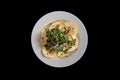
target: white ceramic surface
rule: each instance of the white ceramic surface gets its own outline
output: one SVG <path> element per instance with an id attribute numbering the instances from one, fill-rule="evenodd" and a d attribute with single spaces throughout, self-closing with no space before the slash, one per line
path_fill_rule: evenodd
<path id="1" fill-rule="evenodd" d="M 83 24 L 80 19 L 79 19 L 74 15 L 68 12 L 62 11 L 56 11 L 48 13 L 39 19 L 35 25 L 32 31 L 31 38 L 31 42 L 33 50 L 37 57 L 44 63 L 50 66 L 57 67 L 66 67 L 71 65 L 78 61 L 83 55 L 84 54 L 87 47 L 88 41 L 88 37 L 87 32 L 84 25 Z M 79 35 L 80 44 L 78 49 L 70 56 L 65 58 L 59 59 L 57 58 L 53 59 L 49 59 L 43 56 L 41 50 L 40 34 L 41 29 L 48 24 L 54 21 L 58 20 L 61 19 L 77 22 L 76 23 L 78 24 L 79 28 L 79 33 L 78 37 Z"/>

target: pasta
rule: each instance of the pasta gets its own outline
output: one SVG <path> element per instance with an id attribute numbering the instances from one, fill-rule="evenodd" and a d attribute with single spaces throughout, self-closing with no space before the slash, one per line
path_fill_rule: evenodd
<path id="1" fill-rule="evenodd" d="M 76 50 L 77 50 L 77 49 L 79 45 L 78 32 L 79 28 L 78 30 L 78 26 L 75 22 L 64 20 L 59 20 L 55 21 L 45 26 L 40 32 L 40 36 L 42 45 L 41 44 L 42 52 L 42 53 L 45 57 L 50 58 L 62 58 L 66 57 L 70 55 Z"/>

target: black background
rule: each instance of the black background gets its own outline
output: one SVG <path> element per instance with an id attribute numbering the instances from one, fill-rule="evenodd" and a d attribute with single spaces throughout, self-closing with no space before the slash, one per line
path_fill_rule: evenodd
<path id="1" fill-rule="evenodd" d="M 21 2 L 17 1 L 13 3 L 12 2 L 8 2 L 6 3 L 8 4 L 2 3 L 6 5 L 1 6 L 1 16 L 2 26 L 0 26 L 1 40 L 1 47 L 2 45 L 1 51 L 0 58 L 2 73 L 6 75 L 6 74 L 10 75 L 8 74 L 14 75 L 10 77 L 12 77 L 16 76 L 21 77 L 27 76 L 28 77 L 33 77 L 33 75 L 35 75 L 34 77 L 42 78 L 45 74 L 46 77 L 43 78 L 54 78 L 50 76 L 54 76 L 60 78 L 58 79 L 69 78 L 74 78 L 72 79 L 79 78 L 84 78 L 88 77 L 90 78 L 94 78 L 94 76 L 98 76 L 100 77 L 102 75 L 99 75 L 104 67 L 103 62 L 103 58 L 101 58 L 101 55 L 103 55 L 103 42 L 102 44 L 104 37 L 104 22 L 103 18 L 105 14 L 103 10 L 104 10 L 103 6 L 105 2 L 98 2 L 100 1 L 94 2 L 90 2 L 84 1 L 86 2 L 76 1 L 58 1 L 52 0 L 54 1 L 47 1 L 37 2 L 33 1 L 25 2 Z M 71 13 L 77 16 L 77 17 L 81 19 L 81 20 L 85 26 L 88 33 L 88 44 L 87 49 L 83 57 L 75 64 L 71 66 L 64 68 L 55 68 L 48 66 L 39 60 L 34 53 L 32 49 L 31 42 L 31 33 L 34 26 L 38 19 L 47 13 L 53 11 L 66 11 Z"/>

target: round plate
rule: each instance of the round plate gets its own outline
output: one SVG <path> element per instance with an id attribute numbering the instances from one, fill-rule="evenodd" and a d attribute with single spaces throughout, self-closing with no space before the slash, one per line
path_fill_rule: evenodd
<path id="1" fill-rule="evenodd" d="M 66 67 L 71 65 L 78 61 L 83 55 L 86 49 L 88 42 L 88 37 L 87 32 L 84 25 L 83 24 L 80 19 L 79 19 L 74 15 L 68 12 L 62 11 L 53 11 L 55 12 L 51 12 L 45 15 L 38 20 L 33 29 L 31 36 L 31 42 L 33 50 L 36 55 L 41 61 L 50 66 L 57 67 Z M 71 21 L 73 21 L 77 23 L 79 27 L 79 32 L 78 36 L 80 41 L 79 47 L 78 47 L 77 51 L 75 51 L 72 55 L 65 58 L 58 58 L 50 59 L 43 56 L 41 50 L 40 34 L 41 29 L 48 24 L 57 20 L 59 20 L 60 19 Z"/>

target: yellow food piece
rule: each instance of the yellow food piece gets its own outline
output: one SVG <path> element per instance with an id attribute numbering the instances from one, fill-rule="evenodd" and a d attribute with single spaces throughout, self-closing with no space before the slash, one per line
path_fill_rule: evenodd
<path id="1" fill-rule="evenodd" d="M 79 31 L 78 26 L 75 22 L 64 20 L 58 20 L 56 21 L 51 23 L 46 26 L 41 30 L 40 35 L 42 46 L 41 44 L 42 53 L 45 57 L 50 58 L 63 58 L 69 56 L 73 51 L 77 50 L 78 46 L 79 46 L 78 31 Z M 48 51 L 44 45 L 47 43 L 46 31 L 49 30 L 49 31 L 54 28 L 56 28 L 57 27 L 58 29 L 62 29 L 67 28 L 65 29 L 69 30 L 68 39 L 70 40 L 75 39 L 75 44 L 71 46 L 72 47 L 68 49 L 67 53 L 65 53 L 61 51 L 56 53 L 57 52 L 51 52 L 50 54 L 49 49 Z M 64 50 L 68 48 L 68 46 L 63 48 Z"/>

